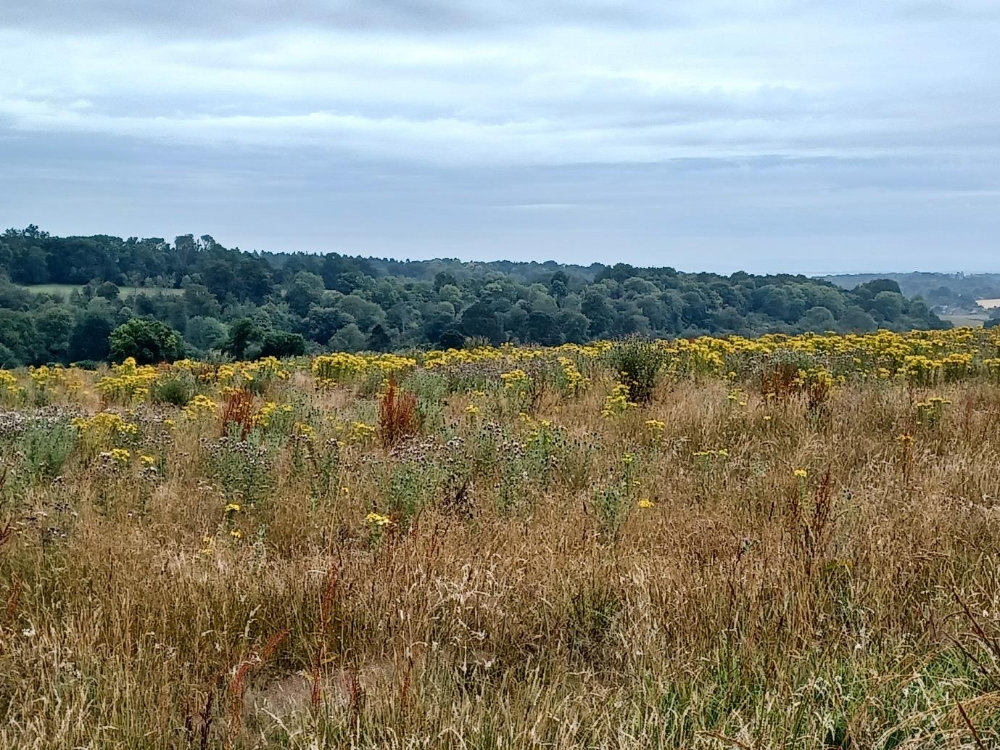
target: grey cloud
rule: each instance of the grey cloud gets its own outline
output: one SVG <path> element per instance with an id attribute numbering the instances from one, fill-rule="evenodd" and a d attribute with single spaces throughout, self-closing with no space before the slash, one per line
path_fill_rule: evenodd
<path id="1" fill-rule="evenodd" d="M 502 27 L 524 27 L 539 23 L 566 23 L 591 25 L 636 26 L 653 20 L 682 22 L 683 17 L 654 3 L 623 4 L 606 0 L 551 0 L 544 2 L 529 0 L 250 0 L 177 0 L 170 2 L 143 0 L 94 0 L 88 3 L 69 0 L 11 0 L 5 8 L 4 22 L 7 26 L 40 30 L 78 30 L 81 24 L 96 32 L 141 28 L 153 33 L 179 33 L 195 37 L 206 35 L 255 33 L 263 29 L 294 28 L 359 31 L 405 31 L 436 32 L 472 31 Z"/>
<path id="2" fill-rule="evenodd" d="M 92 33 L 136 29 L 155 34 L 174 34 L 191 37 L 225 34 L 239 35 L 283 28 L 309 28 L 315 30 L 441 32 L 494 30 L 556 24 L 632 28 L 654 25 L 696 26 L 703 22 L 735 22 L 795 17 L 828 19 L 850 15 L 871 21 L 894 21 L 937 22 L 953 20 L 996 21 L 1000 16 L 1000 8 L 987 0 L 887 0 L 875 4 L 867 0 L 843 0 L 837 4 L 821 0 L 702 0 L 686 4 L 641 0 L 620 3 L 613 0 L 218 0 L 176 0 L 169 2 L 146 0 L 9 0 L 5 3 L 3 23 L 9 27 L 48 31 L 59 29 L 77 33 L 82 27 Z"/>
<path id="3" fill-rule="evenodd" d="M 54 232 L 203 233 L 249 248 L 329 250 L 415 257 L 445 255 L 668 263 L 683 268 L 826 271 L 917 266 L 987 270 L 1000 232 L 1000 67 L 996 3 L 841 0 L 704 0 L 688 3 L 583 1 L 329 2 L 71 2 L 7 1 L 0 23 L 0 148 L 0 224 L 39 223 Z"/>

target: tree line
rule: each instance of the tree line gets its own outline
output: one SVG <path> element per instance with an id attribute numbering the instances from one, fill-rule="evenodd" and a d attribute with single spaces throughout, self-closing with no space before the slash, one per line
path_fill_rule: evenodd
<path id="1" fill-rule="evenodd" d="M 109 361 L 133 350 L 150 361 L 174 356 L 251 358 L 270 354 L 283 356 L 331 350 L 395 351 L 418 347 L 460 347 L 473 342 L 553 345 L 632 335 L 663 337 L 735 334 L 750 336 L 774 332 L 902 330 L 947 327 L 920 298 L 906 298 L 895 281 L 878 278 L 845 290 L 827 281 L 794 275 L 683 273 L 669 267 L 641 268 L 625 264 L 580 266 L 553 263 L 467 262 L 451 259 L 404 261 L 325 254 L 249 252 L 224 247 L 209 236 L 183 235 L 169 242 L 161 238 L 55 237 L 33 226 L 0 235 L 0 366 Z M 71 290 L 53 289 L 39 285 L 72 285 Z"/>

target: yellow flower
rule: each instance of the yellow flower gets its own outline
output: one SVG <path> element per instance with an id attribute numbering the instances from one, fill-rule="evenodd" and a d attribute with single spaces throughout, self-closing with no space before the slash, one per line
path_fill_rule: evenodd
<path id="1" fill-rule="evenodd" d="M 230 536 L 231 536 L 236 539 L 241 539 L 243 535 L 241 531 L 239 529 L 235 529 L 230 532 Z"/>
<path id="2" fill-rule="evenodd" d="M 141 463 L 145 466 L 152 466 L 156 464 L 156 457 L 151 455 L 141 455 L 140 458 Z"/>
<path id="3" fill-rule="evenodd" d="M 512 371 L 503 373 L 500 376 L 506 390 L 511 390 L 516 389 L 524 384 L 527 384 L 529 380 L 527 373 L 523 370 L 518 368 Z"/>
<path id="4" fill-rule="evenodd" d="M 797 468 L 793 470 L 793 475 L 797 478 L 801 478 L 803 479 L 807 477 L 808 473 L 806 469 L 802 468 Z"/>
<path id="5" fill-rule="evenodd" d="M 392 524 L 392 521 L 390 517 L 373 512 L 369 512 L 366 517 L 366 522 L 375 526 L 384 527 Z"/>
<path id="6" fill-rule="evenodd" d="M 120 464 L 124 464 L 129 461 L 131 454 L 127 449 L 121 448 L 115 448 L 110 451 L 110 456 L 113 461 Z"/>
<path id="7" fill-rule="evenodd" d="M 479 407 L 474 404 L 470 404 L 465 407 L 465 412 L 470 415 L 476 415 L 480 413 Z"/>
<path id="8" fill-rule="evenodd" d="M 184 413 L 191 419 L 197 420 L 206 418 L 215 415 L 217 408 L 217 404 L 205 395 L 199 394 L 194 397 L 183 409 Z"/>
<path id="9" fill-rule="evenodd" d="M 350 432 L 350 436 L 353 441 L 358 442 L 364 442 L 374 437 L 377 433 L 377 429 L 372 425 L 360 421 L 356 421 L 351 425 Z"/>
<path id="10" fill-rule="evenodd" d="M 606 397 L 602 411 L 602 416 L 607 417 L 613 417 L 623 414 L 631 408 L 637 405 L 629 400 L 629 390 L 626 385 L 619 383 L 612 390 L 610 394 Z"/>
<path id="11" fill-rule="evenodd" d="M 643 498 L 638 501 L 638 507 L 646 509 L 655 507 L 655 503 L 647 498 Z"/>
<path id="12" fill-rule="evenodd" d="M 224 512 L 229 513 L 231 512 L 236 513 L 240 512 L 241 508 L 240 504 L 236 503 L 230 503 L 226 505 Z"/>

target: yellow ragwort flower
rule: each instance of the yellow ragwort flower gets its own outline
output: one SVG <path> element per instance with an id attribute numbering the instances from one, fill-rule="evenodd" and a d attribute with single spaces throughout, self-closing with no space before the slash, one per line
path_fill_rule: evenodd
<path id="1" fill-rule="evenodd" d="M 369 512 L 366 517 L 366 522 L 375 526 L 384 527 L 392 524 L 392 521 L 390 517 L 373 512 Z"/>

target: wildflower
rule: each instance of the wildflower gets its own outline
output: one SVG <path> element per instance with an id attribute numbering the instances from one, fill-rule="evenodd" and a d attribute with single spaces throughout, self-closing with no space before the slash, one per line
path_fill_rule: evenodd
<path id="1" fill-rule="evenodd" d="M 479 407 L 474 404 L 468 404 L 465 409 L 465 413 L 472 416 L 476 415 L 480 413 Z"/>
<path id="2" fill-rule="evenodd" d="M 803 479 L 807 477 L 808 473 L 806 469 L 802 468 L 797 468 L 793 470 L 793 475 L 797 478 Z"/>
<path id="3" fill-rule="evenodd" d="M 904 433 L 898 436 L 897 439 L 900 443 L 906 445 L 912 443 L 913 439 L 912 435 Z"/>
<path id="4" fill-rule="evenodd" d="M 110 453 L 110 457 L 113 462 L 120 464 L 125 464 L 129 461 L 131 454 L 127 449 L 121 448 L 113 448 Z"/>
<path id="5" fill-rule="evenodd" d="M 240 512 L 241 508 L 240 504 L 236 503 L 228 503 L 225 508 L 225 513 L 236 513 Z"/>
<path id="6" fill-rule="evenodd" d="M 384 527 L 392 524 L 392 521 L 390 517 L 373 512 L 369 512 L 366 517 L 366 522 L 374 526 L 380 527 Z"/>
<path id="7" fill-rule="evenodd" d="M 529 378 L 526 372 L 521 369 L 516 369 L 512 371 L 503 373 L 500 376 L 506 390 L 511 390 L 516 389 L 528 383 Z"/>
<path id="8" fill-rule="evenodd" d="M 125 438 L 135 435 L 138 429 L 137 425 L 125 421 L 121 415 L 115 413 L 102 411 L 89 418 L 75 418 L 70 422 L 79 432 L 80 436 L 87 442 L 96 447 L 108 444 L 116 438 Z"/>
<path id="9" fill-rule="evenodd" d="M 230 536 L 236 539 L 241 539 L 243 535 L 241 531 L 239 529 L 235 529 L 231 531 L 230 532 Z"/>
<path id="10" fill-rule="evenodd" d="M 351 439 L 356 442 L 364 442 L 372 438 L 376 435 L 377 431 L 374 426 L 361 421 L 355 421 L 351 426 Z"/>
<path id="11" fill-rule="evenodd" d="M 768 422 L 772 421 L 772 416 L 770 415 L 764 415 L 763 420 L 763 421 Z"/>
<path id="12" fill-rule="evenodd" d="M 205 395 L 199 394 L 194 397 L 183 409 L 184 413 L 191 419 L 197 420 L 206 418 L 215 415 L 217 408 L 217 404 Z"/>
<path id="13" fill-rule="evenodd" d="M 278 405 L 274 402 L 265 402 L 254 417 L 253 420 L 255 424 L 265 429 L 269 427 L 273 416 L 278 409 Z"/>
<path id="14" fill-rule="evenodd" d="M 645 421 L 645 424 L 648 430 L 655 435 L 661 435 L 665 429 L 665 422 L 654 419 L 650 419 Z"/>
<path id="15" fill-rule="evenodd" d="M 623 414 L 631 408 L 636 407 L 635 403 L 629 401 L 630 392 L 627 385 L 620 383 L 613 388 L 611 392 L 606 398 L 602 412 L 602 416 L 607 417 L 612 417 Z"/>
<path id="16" fill-rule="evenodd" d="M 140 455 L 140 461 L 144 467 L 151 467 L 155 465 L 157 460 L 155 456 L 149 455 Z"/>
<path id="17" fill-rule="evenodd" d="M 205 535 L 203 538 L 203 543 L 205 546 L 200 550 L 201 554 L 208 556 L 212 555 L 215 550 L 215 538 L 211 536 Z"/>
<path id="18" fill-rule="evenodd" d="M 646 509 L 655 507 L 655 503 L 647 498 L 643 498 L 638 501 L 638 507 L 641 508 Z"/>

